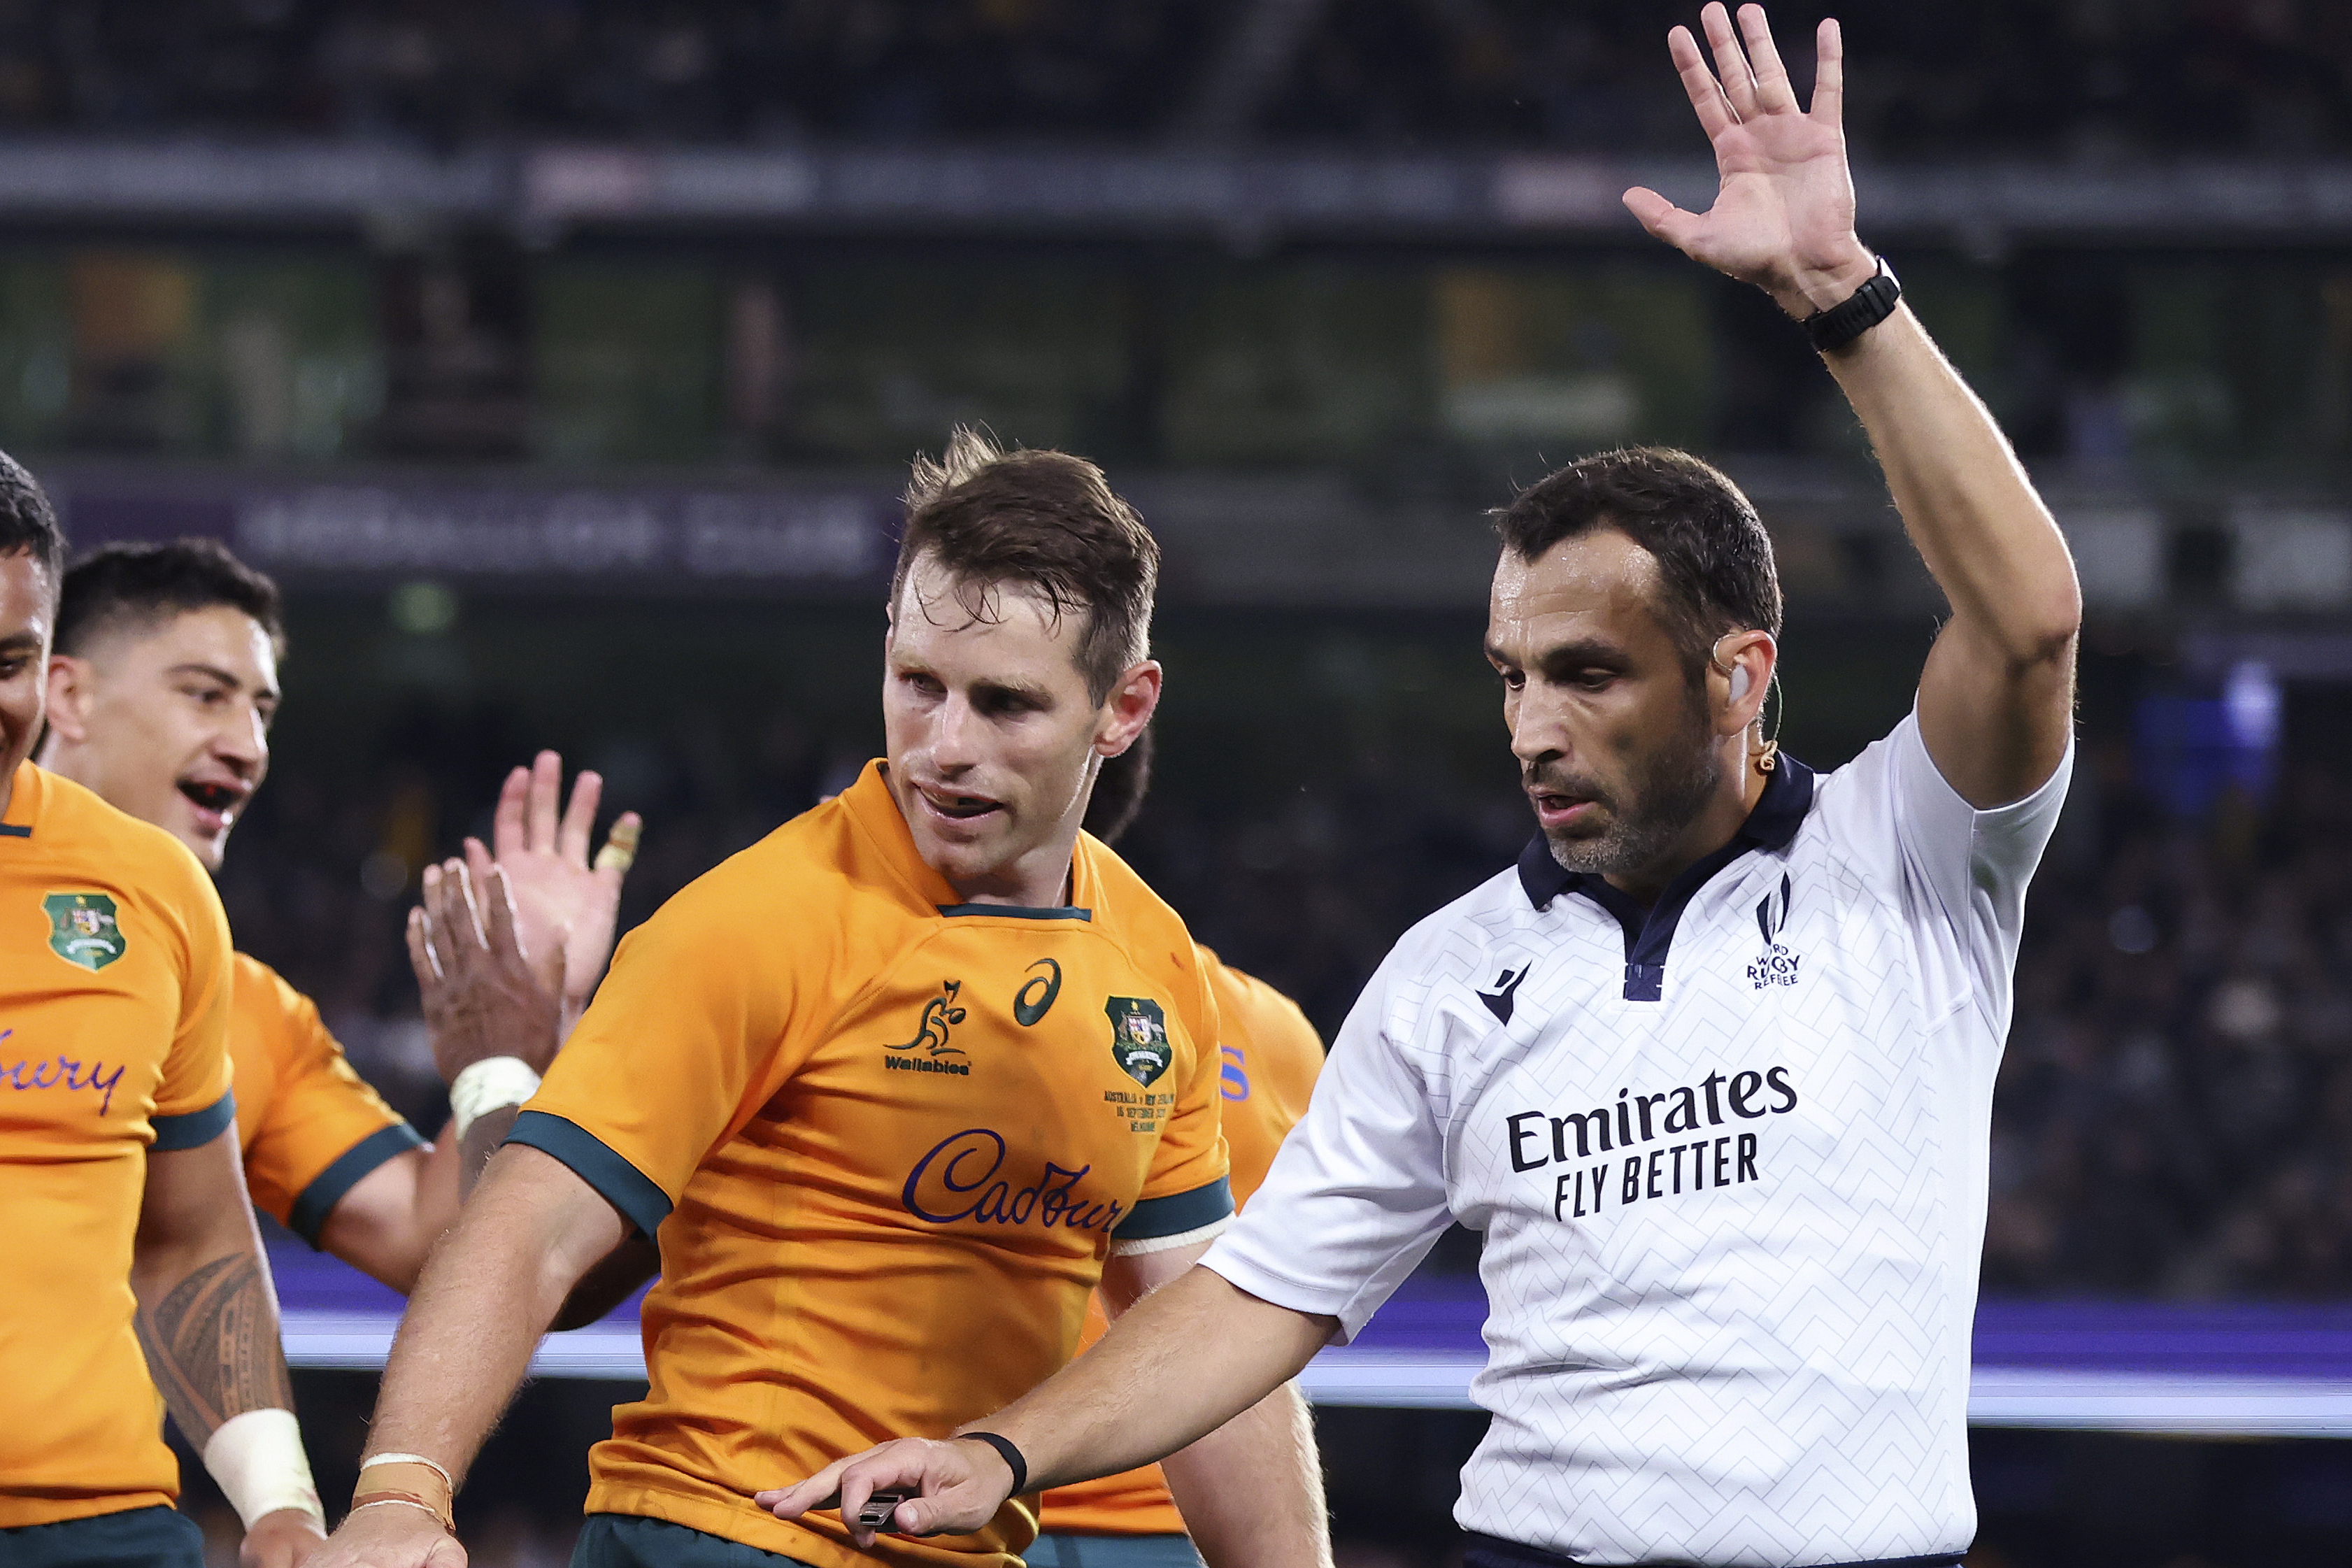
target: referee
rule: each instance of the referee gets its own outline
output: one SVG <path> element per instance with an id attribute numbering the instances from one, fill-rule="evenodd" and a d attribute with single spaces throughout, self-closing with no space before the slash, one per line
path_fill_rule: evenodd
<path id="1" fill-rule="evenodd" d="M 1421 923 L 1399 943 L 1345 1025 L 1309 1109 L 1244 1217 L 1187 1274 L 1123 1318 L 1094 1352 L 990 1419 L 990 1443 L 902 1439 L 761 1500 L 788 1515 L 840 1488 L 845 1512 L 878 1486 L 919 1488 L 893 1520 L 902 1531 L 971 1528 L 1006 1495 L 1143 1462 L 1210 1431 L 1360 1328 L 1453 1220 L 1484 1232 L 1489 1363 L 1473 1386 L 1494 1421 L 1462 1478 L 1471 1568 L 1595 1564 L 1958 1564 L 1975 1531 L 1964 1426 L 1994 1077 L 2008 1024 L 2024 892 L 2065 792 L 2079 597 L 2066 547 L 1998 431 L 1858 240 L 1840 121 L 1840 34 L 1824 21 L 1811 110 L 1800 110 L 1759 6 L 1702 12 L 1714 68 L 1682 27 L 1671 54 L 1717 154 L 1722 187 L 1704 216 L 1638 189 L 1625 199 L 1648 229 L 1694 258 L 1761 287 L 1806 327 L 1869 432 L 1908 531 L 1952 605 L 1907 718 L 1846 767 L 1822 775 L 1776 753 L 1759 728 L 1781 608 L 1768 539 L 1747 500 L 1715 469 L 1680 454 L 1640 450 L 1591 457 L 1536 484 L 1502 513 L 1487 646 L 1539 832 L 1518 866 Z"/>

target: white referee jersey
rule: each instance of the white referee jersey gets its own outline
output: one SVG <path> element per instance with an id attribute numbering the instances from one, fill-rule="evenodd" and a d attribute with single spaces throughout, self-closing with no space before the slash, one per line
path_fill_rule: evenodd
<path id="1" fill-rule="evenodd" d="M 1538 837 L 1518 865 L 1417 925 L 1393 950 L 1341 1030 L 1309 1108 L 1250 1207 L 1203 1261 L 1243 1289 L 1296 1310 L 1335 1315 L 1352 1336 L 1454 1219 L 1483 1232 L 1488 1362 L 1473 1392 L 1495 1419 L 1465 1471 L 1456 1518 L 1465 1529 L 1600 1564 L 1801 1565 L 1958 1557 L 1975 1533 L 1965 1421 L 1995 1073 L 2008 1026 L 2025 888 L 2062 805 L 2073 756 L 2027 800 L 1979 813 L 1951 790 L 1928 756 L 1914 715 L 1846 766 L 1824 776 L 1784 760 L 1735 842 L 1679 877 L 1648 914 L 1599 879 L 1562 870 Z"/>

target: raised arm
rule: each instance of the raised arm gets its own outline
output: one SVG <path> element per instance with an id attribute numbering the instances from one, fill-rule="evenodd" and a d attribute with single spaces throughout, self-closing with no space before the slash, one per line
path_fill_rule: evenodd
<path id="1" fill-rule="evenodd" d="M 507 875 L 478 844 L 468 846 L 477 865 L 456 860 L 425 869 L 423 900 L 411 914 L 408 941 L 436 1063 L 451 1091 L 455 1113 L 433 1145 L 389 1159 L 354 1184 L 330 1213 L 320 1235 L 324 1249 L 404 1294 L 414 1289 L 427 1259 L 557 1048 L 562 1014 L 556 955 L 534 964 L 521 947 Z"/>
<path id="2" fill-rule="evenodd" d="M 493 1152 L 516 1123 L 521 1104 L 559 1048 L 562 1007 L 549 968 L 532 960 L 498 889 L 513 873 L 491 863 L 479 843 L 468 842 L 467 859 L 427 868 L 424 898 L 408 924 L 408 947 L 437 1062 L 453 1081 L 479 1062 L 513 1061 L 478 1091 L 468 1091 L 436 1148 L 434 1161 L 446 1160 L 449 1215 L 477 1184 Z M 633 1232 L 591 1270 L 553 1322 L 559 1330 L 583 1326 L 602 1317 L 658 1270 L 658 1253 L 649 1240 Z M 496 1096 L 485 1110 L 475 1093 Z"/>
<path id="3" fill-rule="evenodd" d="M 150 1152 L 131 1267 L 136 1330 L 152 1374 L 175 1422 L 250 1522 L 240 1559 L 246 1568 L 291 1568 L 315 1552 L 323 1535 L 322 1521 L 290 1415 L 293 1401 L 279 1334 L 278 1305 L 241 1173 L 234 1126 L 196 1148 Z M 279 1416 L 226 1426 L 262 1412 L 285 1412 Z"/>
<path id="4" fill-rule="evenodd" d="M 2050 778 L 2063 759 L 2070 734 L 2080 596 L 2066 544 L 1998 426 L 1904 304 L 1888 319 L 1824 357 L 1869 435 L 1906 529 L 1952 608 L 1922 676 L 1918 704 L 1922 735 L 1940 772 L 1960 795 L 1980 810 L 2019 800 Z M 1718 162 L 1720 191 L 1708 212 L 1693 215 L 1644 187 L 1626 192 L 1626 205 L 1652 234 L 1720 271 L 1760 287 L 1798 321 L 1844 302 L 1873 276 L 1878 263 L 1855 234 L 1853 192 L 1842 128 L 1842 38 L 1834 19 L 1821 23 L 1811 107 L 1801 108 L 1759 5 L 1742 5 L 1737 23 L 1719 2 L 1701 12 L 1713 67 L 1686 28 L 1670 31 L 1670 53 Z"/>
<path id="5" fill-rule="evenodd" d="M 527 1372 L 530 1355 L 566 1296 L 592 1266 L 616 1247 L 627 1226 L 608 1203 L 563 1164 L 529 1146 L 499 1150 L 457 1222 L 425 1268 L 401 1327 L 384 1373 L 366 1455 L 418 1455 L 458 1483 Z M 425 1505 L 384 1501 L 353 1509 L 317 1562 L 320 1568 L 462 1568 L 465 1556 Z M 430 1468 L 417 1465 L 408 1473 L 422 1482 Z M 363 1470 L 361 1496 L 371 1490 L 371 1477 Z M 446 1506 L 447 1500 L 426 1493 L 424 1501 Z"/>
<path id="6" fill-rule="evenodd" d="M 560 958 L 552 947 L 528 948 L 511 870 L 492 862 L 485 847 L 469 839 L 465 858 L 425 868 L 421 903 L 411 911 L 406 931 L 408 951 L 436 1065 L 452 1089 L 453 1117 L 441 1140 L 457 1151 L 453 1203 L 469 1192 L 561 1046 L 563 1018 Z"/>
<path id="7" fill-rule="evenodd" d="M 1297 1374 L 1332 1334 L 1335 1320 L 1284 1309 L 1240 1290 L 1213 1271 L 1196 1265 L 1123 1313 L 1090 1352 L 1003 1410 L 960 1429 L 990 1431 L 1013 1443 L 1027 1463 L 1027 1476 L 1018 1480 L 995 1449 L 974 1440 L 898 1439 L 835 1463 L 794 1487 L 758 1494 L 755 1500 L 786 1519 L 837 1502 L 846 1521 L 875 1489 L 904 1487 L 921 1494 L 896 1509 L 893 1529 L 909 1534 L 977 1530 L 1015 1491 L 1038 1492 L 1163 1459 L 1249 1411 Z M 1180 1466 L 1169 1471 L 1181 1505 L 1203 1467 Z M 1216 1478 L 1217 1456 L 1204 1449 L 1211 1482 L 1259 1491 L 1257 1478 Z M 1232 1498 L 1212 1505 L 1211 1530 L 1221 1532 Z M 871 1545 L 874 1531 L 853 1531 L 859 1546 Z"/>
<path id="8" fill-rule="evenodd" d="M 620 893 L 641 826 L 635 814 L 623 815 L 592 866 L 587 850 L 603 783 L 593 771 L 578 775 L 567 807 L 561 803 L 562 761 L 554 752 L 542 752 L 530 766 L 512 769 L 497 804 L 493 849 L 468 839 L 466 859 L 426 869 L 423 901 L 412 914 L 408 940 L 437 1065 L 447 1083 L 478 1063 L 512 1057 L 525 1071 L 503 1065 L 476 1072 L 456 1116 L 431 1147 L 389 1159 L 352 1186 L 330 1215 L 320 1235 L 325 1249 L 404 1293 L 414 1287 L 426 1257 L 455 1215 L 603 973 L 612 950 Z"/>

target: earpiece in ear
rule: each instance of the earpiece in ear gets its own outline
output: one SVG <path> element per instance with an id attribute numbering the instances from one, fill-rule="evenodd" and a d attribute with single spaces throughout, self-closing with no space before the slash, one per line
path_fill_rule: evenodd
<path id="1" fill-rule="evenodd" d="M 1735 665 L 1729 674 L 1729 701 L 1735 704 L 1743 700 L 1750 688 L 1750 678 L 1748 668 L 1743 665 Z"/>

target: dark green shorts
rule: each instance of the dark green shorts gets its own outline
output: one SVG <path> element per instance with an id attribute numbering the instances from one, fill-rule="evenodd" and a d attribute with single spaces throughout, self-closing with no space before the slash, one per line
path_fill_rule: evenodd
<path id="1" fill-rule="evenodd" d="M 53 1523 L 0 1530 L 0 1568 L 205 1568 L 203 1532 L 190 1518 L 169 1507 L 151 1506 Z"/>
<path id="2" fill-rule="evenodd" d="M 1138 1535 L 1084 1534 L 1051 1532 L 1043 1535 L 1023 1556 L 1027 1568 L 1202 1568 L 1202 1561 L 1190 1537 L 1181 1532 Z"/>
<path id="3" fill-rule="evenodd" d="M 572 1568 L 809 1568 L 799 1560 L 670 1522 L 645 1517 L 613 1513 L 594 1513 L 586 1518 L 571 1559 Z M 0 1568 L 14 1568 L 2 1562 Z"/>

